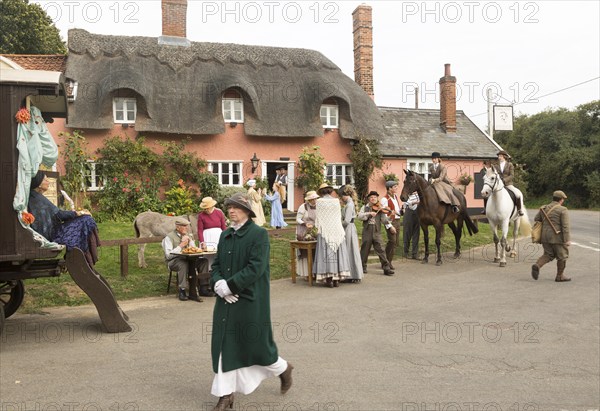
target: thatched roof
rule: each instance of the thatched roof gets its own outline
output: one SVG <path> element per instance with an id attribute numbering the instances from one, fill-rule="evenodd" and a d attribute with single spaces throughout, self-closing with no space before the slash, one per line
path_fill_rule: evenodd
<path id="1" fill-rule="evenodd" d="M 460 110 L 456 111 L 457 133 L 445 133 L 440 126 L 440 110 L 379 107 L 382 114 L 385 131 L 384 137 L 380 142 L 380 152 L 387 157 L 417 157 L 426 158 L 430 157 L 432 152 L 436 151 L 441 153 L 442 157 L 451 158 L 476 159 L 490 159 L 495 158 L 499 147 L 493 142 Z"/>
<path id="2" fill-rule="evenodd" d="M 79 29 L 69 30 L 67 77 L 79 82 L 79 91 L 69 116 L 69 127 L 107 129 L 112 127 L 112 97 L 116 96 L 117 90 L 131 90 L 138 99 L 138 113 L 135 130 L 183 134 L 204 135 L 222 133 L 225 129 L 221 108 L 222 91 L 236 87 L 244 97 L 245 134 L 260 136 L 306 137 L 323 135 L 319 109 L 325 98 L 336 98 L 340 108 L 340 132 L 343 137 L 353 139 L 362 135 L 373 138 L 380 138 L 383 132 L 380 112 L 365 92 L 333 63 L 320 53 L 312 50 L 212 43 L 190 43 L 189 47 L 159 44 L 158 38 L 98 35 Z"/>

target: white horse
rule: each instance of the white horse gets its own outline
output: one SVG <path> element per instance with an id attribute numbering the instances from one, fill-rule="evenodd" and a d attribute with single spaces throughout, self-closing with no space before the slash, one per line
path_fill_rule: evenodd
<path id="1" fill-rule="evenodd" d="M 510 252 L 510 258 L 516 257 L 516 251 L 515 246 L 521 224 L 523 228 L 523 235 L 530 235 L 531 227 L 525 208 L 522 206 L 523 216 L 520 216 L 513 200 L 498 173 L 493 167 L 486 168 L 483 187 L 481 194 L 483 197 L 488 199 L 486 206 L 486 216 L 493 230 L 495 247 L 495 254 L 494 263 L 500 263 L 500 267 L 506 267 L 506 256 L 505 252 Z M 510 222 L 513 222 L 513 240 L 512 249 L 508 244 L 507 238 Z M 517 201 L 521 201 L 523 194 L 514 186 L 510 188 L 517 196 Z M 502 238 L 498 239 L 497 230 L 500 225 L 502 232 Z M 501 246 L 499 250 L 498 245 L 499 241 Z"/>

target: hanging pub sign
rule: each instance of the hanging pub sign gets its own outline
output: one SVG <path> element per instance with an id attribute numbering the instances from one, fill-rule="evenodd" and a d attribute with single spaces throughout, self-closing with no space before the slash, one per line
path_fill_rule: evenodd
<path id="1" fill-rule="evenodd" d="M 494 125 L 494 131 L 513 131 L 513 107 L 506 105 L 494 105 L 493 109 Z"/>

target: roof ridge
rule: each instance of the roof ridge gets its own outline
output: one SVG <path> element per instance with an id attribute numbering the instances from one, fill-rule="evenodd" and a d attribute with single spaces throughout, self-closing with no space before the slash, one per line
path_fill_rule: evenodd
<path id="1" fill-rule="evenodd" d="M 182 67 L 188 66 L 197 60 L 216 62 L 220 64 L 230 63 L 239 64 L 248 64 L 255 68 L 262 66 L 273 66 L 278 65 L 285 69 L 293 67 L 336 70 L 341 71 L 338 66 L 318 51 L 309 49 L 246 45 L 233 43 L 191 42 L 190 47 L 181 48 L 158 43 L 158 37 L 128 36 L 107 35 L 90 33 L 82 29 L 70 29 L 69 34 L 69 53 L 80 54 L 88 54 L 95 59 L 102 55 L 116 56 L 120 55 L 129 56 L 137 54 L 144 57 L 153 56 L 163 63 L 167 64 L 176 71 Z"/>

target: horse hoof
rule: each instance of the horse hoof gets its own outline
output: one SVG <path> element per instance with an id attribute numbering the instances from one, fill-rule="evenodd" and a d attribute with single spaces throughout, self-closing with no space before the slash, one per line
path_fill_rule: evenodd
<path id="1" fill-rule="evenodd" d="M 436 266 L 441 266 L 442 265 L 442 261 L 440 260 L 438 261 L 436 261 Z"/>
<path id="2" fill-rule="evenodd" d="M 501 267 L 506 267 L 507 263 L 506 262 L 502 262 L 498 265 Z"/>
<path id="3" fill-rule="evenodd" d="M 498 258 L 494 258 L 494 263 L 496 263 L 500 262 L 500 259 Z"/>
<path id="4" fill-rule="evenodd" d="M 453 256 L 453 258 L 457 259 L 460 258 L 461 254 L 459 253 L 455 253 Z"/>
<path id="5" fill-rule="evenodd" d="M 517 255 L 515 251 L 514 250 L 510 253 L 510 257 L 513 258 L 517 256 L 515 255 Z"/>
<path id="6" fill-rule="evenodd" d="M 510 246 L 506 246 L 506 249 L 505 247 L 506 252 L 510 252 L 512 248 Z"/>
<path id="7" fill-rule="evenodd" d="M 427 264 L 428 262 L 428 260 L 424 258 L 421 263 L 422 264 Z"/>

